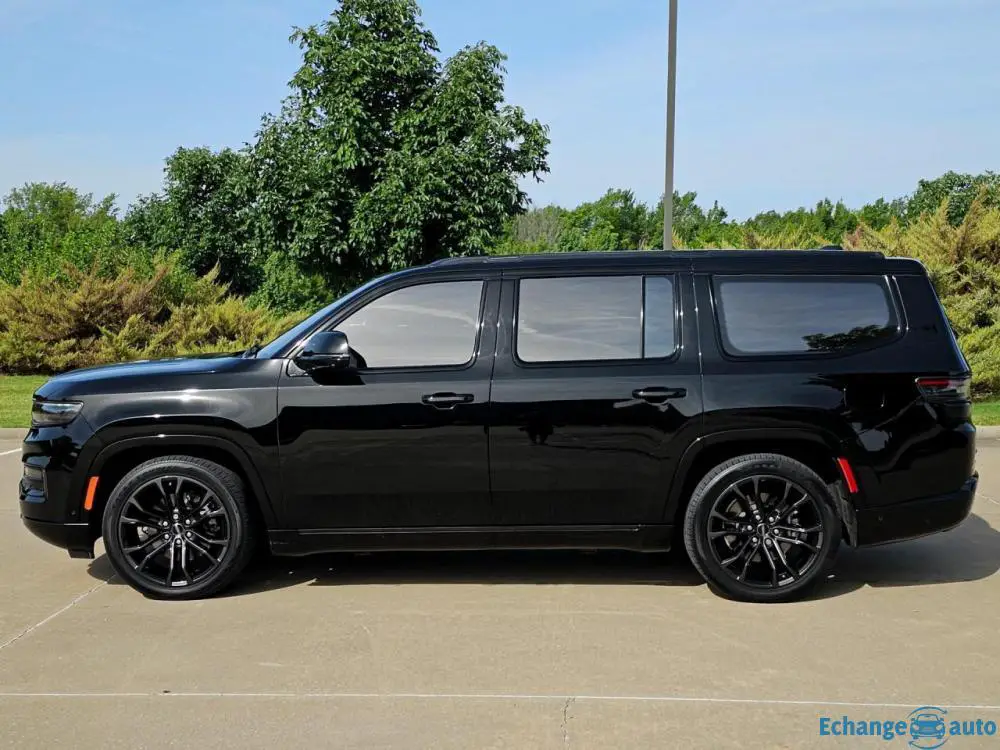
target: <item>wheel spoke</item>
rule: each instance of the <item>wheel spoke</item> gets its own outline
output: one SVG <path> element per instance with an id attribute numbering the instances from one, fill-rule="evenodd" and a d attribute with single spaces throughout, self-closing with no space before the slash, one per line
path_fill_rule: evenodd
<path id="1" fill-rule="evenodd" d="M 751 562 L 761 545 L 759 541 L 754 544 L 753 549 L 748 552 L 741 572 L 737 578 L 737 580 L 742 582 L 745 578 Z"/>
<path id="2" fill-rule="evenodd" d="M 728 567 L 742 558 L 747 549 L 751 544 L 751 540 L 747 539 L 733 556 L 720 561 L 720 564 L 724 567 Z"/>
<path id="3" fill-rule="evenodd" d="M 713 508 L 710 515 L 711 518 L 717 519 L 725 523 L 735 523 L 736 521 L 728 517 L 721 513 L 717 510 Z"/>
<path id="4" fill-rule="evenodd" d="M 122 551 L 129 554 L 135 553 L 148 547 L 157 541 L 162 540 L 162 536 L 158 530 L 156 533 L 152 535 L 145 541 L 133 546 L 123 548 Z"/>
<path id="5" fill-rule="evenodd" d="M 198 545 L 192 541 L 187 542 L 190 546 L 190 547 L 200 553 L 212 562 L 213 566 L 218 564 L 219 558 L 212 556 L 209 552 Z"/>
<path id="6" fill-rule="evenodd" d="M 190 583 L 191 577 L 187 568 L 187 548 L 188 546 L 186 542 L 182 541 L 181 550 L 181 561 L 180 559 L 182 573 L 186 582 Z"/>
<path id="7" fill-rule="evenodd" d="M 779 560 L 793 580 L 795 580 L 799 577 L 797 572 L 792 567 L 789 563 L 780 544 L 774 544 L 774 550 Z"/>
<path id="8" fill-rule="evenodd" d="M 743 529 L 734 529 L 732 530 L 726 530 L 714 531 L 709 533 L 709 539 L 713 540 L 725 536 L 732 536 L 745 537 L 750 535 L 753 531 L 747 531 Z"/>
<path id="9" fill-rule="evenodd" d="M 809 500 L 809 495 L 803 492 L 803 496 L 793 504 L 781 511 L 777 516 L 776 520 L 783 520 L 786 516 Z"/>
<path id="10" fill-rule="evenodd" d="M 166 515 L 158 514 L 155 510 L 146 510 L 139 502 L 135 495 L 129 498 L 122 516 L 123 521 L 133 517 L 125 514 L 130 508 L 134 508 L 137 513 L 135 514 L 142 517 L 135 519 L 146 525 L 153 526 L 158 526 L 160 522 L 167 519 Z"/>
<path id="11" fill-rule="evenodd" d="M 229 543 L 229 538 L 228 534 L 224 539 L 213 539 L 206 537 L 198 532 L 191 529 L 190 532 L 192 534 L 205 544 L 224 546 Z"/>
<path id="12" fill-rule="evenodd" d="M 170 543 L 169 560 L 169 567 L 166 579 L 166 585 L 172 585 L 175 563 L 176 551 L 177 545 L 172 542 Z"/>
<path id="13" fill-rule="evenodd" d="M 135 568 L 137 572 L 143 571 L 148 563 L 158 554 L 162 551 L 162 548 L 157 548 L 148 554 L 143 559 Z"/>
<path id="14" fill-rule="evenodd" d="M 809 527 L 783 526 L 774 526 L 773 529 L 786 533 L 815 533 L 823 530 L 822 524 Z"/>
<path id="15" fill-rule="evenodd" d="M 774 536 L 778 541 L 786 543 L 804 547 L 814 553 L 819 553 L 819 548 L 801 540 L 779 536 Z"/>

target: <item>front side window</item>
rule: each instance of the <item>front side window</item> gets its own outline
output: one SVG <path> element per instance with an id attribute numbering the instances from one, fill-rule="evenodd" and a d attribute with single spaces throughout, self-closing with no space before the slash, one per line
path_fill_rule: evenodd
<path id="1" fill-rule="evenodd" d="M 373 301 L 338 324 L 336 328 L 347 336 L 349 344 L 359 358 L 359 366 L 366 368 L 390 368 L 464 365 L 471 361 L 475 349 L 480 316 L 483 280 L 424 283 L 395 290 Z"/>
<path id="2" fill-rule="evenodd" d="M 726 352 L 739 355 L 754 355 L 838 352 L 864 346 L 892 337 L 898 326 L 885 281 L 880 277 L 827 277 L 790 276 L 782 278 L 715 277 L 715 288 L 719 323 Z"/>
<path id="3" fill-rule="evenodd" d="M 675 350 L 675 307 L 673 277 L 668 276 L 633 276 L 526 278 L 519 281 L 516 339 L 517 357 L 524 362 L 556 362 L 629 360 L 670 356 Z"/>

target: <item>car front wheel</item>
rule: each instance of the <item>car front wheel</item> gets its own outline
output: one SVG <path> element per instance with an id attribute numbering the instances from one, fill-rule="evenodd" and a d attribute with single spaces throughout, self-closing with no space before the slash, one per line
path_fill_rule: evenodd
<path id="1" fill-rule="evenodd" d="M 227 587 L 244 569 L 251 558 L 254 546 L 254 532 L 242 481 L 228 468 L 204 459 L 179 455 L 156 458 L 142 463 L 123 477 L 111 493 L 103 515 L 103 535 L 106 551 L 117 574 L 134 588 L 154 598 L 187 599 L 208 597 Z"/>

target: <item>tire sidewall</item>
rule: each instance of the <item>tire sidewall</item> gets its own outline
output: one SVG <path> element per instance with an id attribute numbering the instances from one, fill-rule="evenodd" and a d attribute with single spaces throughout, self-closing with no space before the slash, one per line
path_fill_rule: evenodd
<path id="1" fill-rule="evenodd" d="M 738 463 L 719 473 L 697 489 L 688 510 L 688 522 L 693 526 L 691 538 L 694 548 L 689 551 L 706 579 L 725 595 L 745 601 L 786 601 L 804 593 L 818 582 L 827 570 L 840 542 L 840 521 L 828 489 L 812 471 L 799 466 L 798 462 L 753 458 Z M 735 482 L 748 477 L 763 474 L 778 476 L 796 482 L 817 501 L 824 526 L 824 535 L 817 561 L 803 577 L 793 583 L 776 589 L 766 589 L 747 586 L 738 582 L 716 559 L 708 541 L 708 521 L 713 506 L 719 495 Z"/>
<path id="2" fill-rule="evenodd" d="M 207 590 L 215 589 L 221 579 L 227 578 L 245 540 L 246 533 L 243 515 L 231 491 L 211 472 L 195 464 L 180 459 L 147 462 L 128 473 L 113 490 L 106 505 L 103 517 L 102 528 L 105 550 L 117 574 L 132 586 L 146 594 L 159 598 L 196 598 Z M 191 478 L 203 484 L 213 492 L 227 510 L 231 540 L 222 559 L 212 574 L 193 585 L 175 587 L 157 584 L 136 573 L 122 549 L 122 543 L 119 533 L 118 519 L 129 498 L 138 488 L 159 476 L 165 475 Z"/>

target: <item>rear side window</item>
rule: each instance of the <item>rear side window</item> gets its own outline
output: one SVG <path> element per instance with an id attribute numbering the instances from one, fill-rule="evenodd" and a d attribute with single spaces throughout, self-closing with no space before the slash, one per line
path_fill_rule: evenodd
<path id="1" fill-rule="evenodd" d="M 517 357 L 524 362 L 562 362 L 631 360 L 668 357 L 676 350 L 676 325 L 674 280 L 672 276 L 635 276 L 529 278 L 519 281 L 516 339 Z"/>
<path id="2" fill-rule="evenodd" d="M 832 353 L 870 345 L 891 338 L 898 330 L 898 323 L 885 281 L 882 277 L 843 277 L 797 276 L 756 278 L 721 276 L 714 279 L 718 319 L 724 347 L 727 352 L 738 355 Z"/>

